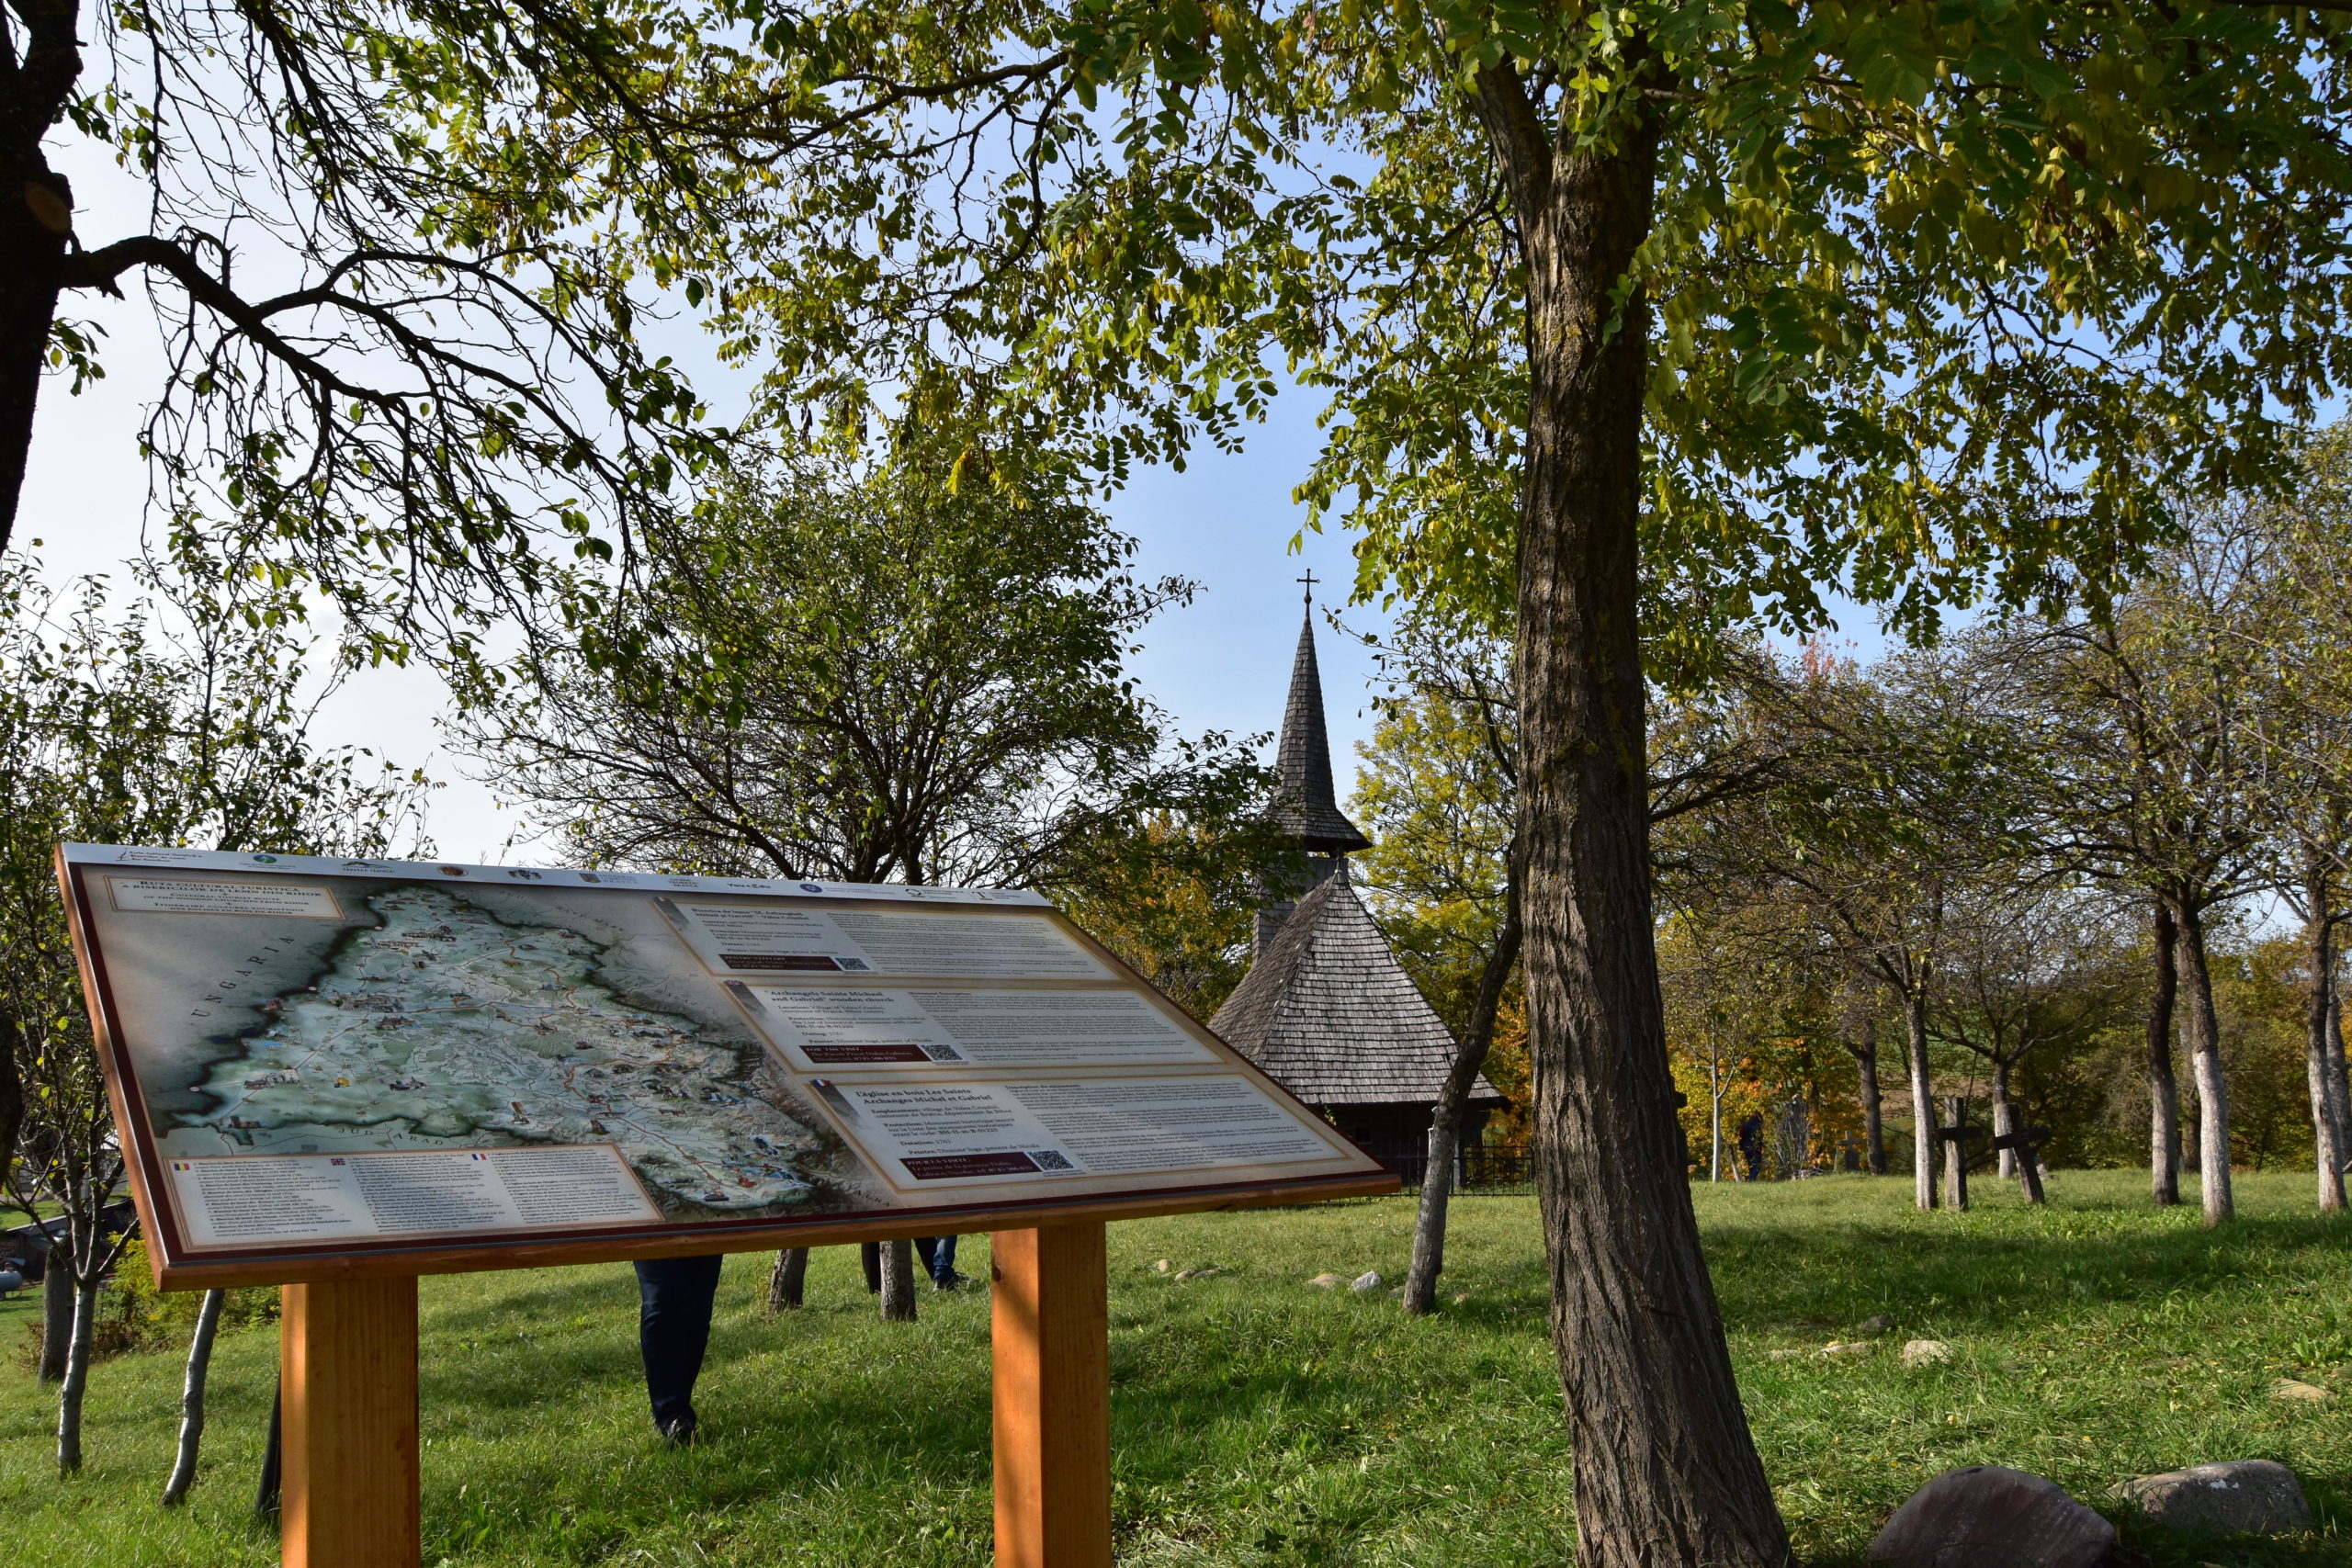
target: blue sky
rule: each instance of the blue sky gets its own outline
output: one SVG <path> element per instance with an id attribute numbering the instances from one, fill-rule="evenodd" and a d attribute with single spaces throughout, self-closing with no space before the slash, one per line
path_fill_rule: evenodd
<path id="1" fill-rule="evenodd" d="M 1335 604 L 1353 578 L 1345 537 L 1307 532 L 1296 557 L 1288 552 L 1306 516 L 1289 498 L 1316 447 L 1313 402 L 1299 394 L 1279 400 L 1272 421 L 1252 431 L 1241 454 L 1198 453 L 1184 471 L 1145 469 L 1108 503 L 1115 524 L 1139 540 L 1139 570 L 1149 577 L 1181 574 L 1202 584 L 1193 606 L 1170 612 L 1149 629 L 1133 667 L 1143 686 L 1186 733 L 1214 728 L 1246 734 L 1272 730 L 1279 720 L 1302 610 L 1298 575 L 1311 568 L 1321 604 Z M 72 313 L 107 326 L 108 377 L 76 399 L 54 378 L 44 387 L 17 540 L 42 540 L 38 555 L 52 581 L 85 572 L 114 572 L 138 552 L 148 477 L 136 451 L 143 401 L 162 374 L 150 305 L 134 288 L 122 302 L 74 300 Z M 368 745 L 407 765 L 423 759 L 444 787 L 434 802 L 430 827 L 445 856 L 532 861 L 538 850 L 504 847 L 515 821 L 442 750 L 435 724 L 445 696 L 436 681 L 421 670 L 367 671 L 329 699 L 317 733 L 322 742 Z M 1325 628 L 1319 633 L 1336 761 L 1343 784 L 1351 774 L 1352 744 L 1371 732 L 1369 658 Z M 1385 624 L 1375 613 L 1358 609 L 1349 618 L 1367 629 Z"/>

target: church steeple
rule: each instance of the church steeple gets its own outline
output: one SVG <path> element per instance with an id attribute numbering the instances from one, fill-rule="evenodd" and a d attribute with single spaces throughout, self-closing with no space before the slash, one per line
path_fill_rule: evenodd
<path id="1" fill-rule="evenodd" d="M 1344 869 L 1347 853 L 1370 848 L 1372 842 L 1339 807 L 1336 797 L 1314 634 L 1310 572 L 1306 613 L 1296 650 L 1276 761 L 1279 793 L 1270 814 L 1272 824 L 1289 842 L 1283 863 L 1265 867 L 1259 881 L 1265 902 L 1255 913 L 1253 950 L 1262 953 L 1292 914 L 1298 899 L 1313 887 Z"/>
<path id="2" fill-rule="evenodd" d="M 1342 854 L 1370 847 L 1370 841 L 1337 805 L 1314 633 L 1310 598 L 1295 655 L 1275 767 L 1283 793 L 1272 812 L 1275 823 L 1309 852 L 1321 855 Z"/>

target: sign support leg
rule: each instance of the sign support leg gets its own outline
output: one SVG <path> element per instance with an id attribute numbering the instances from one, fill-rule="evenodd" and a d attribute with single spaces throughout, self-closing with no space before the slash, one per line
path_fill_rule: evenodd
<path id="1" fill-rule="evenodd" d="M 283 1446 L 282 1559 L 285 1568 L 419 1568 L 421 1533 L 417 1355 L 417 1284 L 413 1277 L 345 1280 L 285 1286 L 282 1333 Z"/>
<path id="2" fill-rule="evenodd" d="M 1104 1223 L 1095 1220 L 992 1234 L 992 1284 L 995 1565 L 999 1568 L 1109 1568 L 1112 1562 L 1106 1241 Z"/>

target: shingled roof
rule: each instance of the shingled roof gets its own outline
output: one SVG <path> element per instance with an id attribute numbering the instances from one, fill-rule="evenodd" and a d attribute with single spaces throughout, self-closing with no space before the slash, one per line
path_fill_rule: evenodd
<path id="1" fill-rule="evenodd" d="M 1402 968 L 1351 886 L 1344 863 L 1306 895 L 1209 1026 L 1306 1104 L 1318 1105 L 1436 1101 L 1452 1062 L 1456 1043 Z M 1474 1089 L 1472 1100 L 1497 1102 L 1502 1099 L 1482 1077 Z"/>
<path id="2" fill-rule="evenodd" d="M 1275 825 L 1296 836 L 1307 850 L 1326 853 L 1343 853 L 1370 847 L 1370 840 L 1340 810 L 1336 801 L 1310 604 L 1298 643 L 1275 767 L 1282 789 L 1272 814 Z"/>

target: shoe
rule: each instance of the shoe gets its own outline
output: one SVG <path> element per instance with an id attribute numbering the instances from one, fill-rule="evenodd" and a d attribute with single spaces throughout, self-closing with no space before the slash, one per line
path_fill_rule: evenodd
<path id="1" fill-rule="evenodd" d="M 948 1275 L 934 1278 L 934 1291 L 939 1292 L 953 1292 L 961 1285 L 970 1282 L 969 1277 L 952 1270 Z"/>
<path id="2" fill-rule="evenodd" d="M 697 1424 L 695 1416 L 689 1416 L 674 1419 L 665 1427 L 656 1428 L 665 1448 L 678 1449 L 694 1446 L 696 1442 Z"/>

